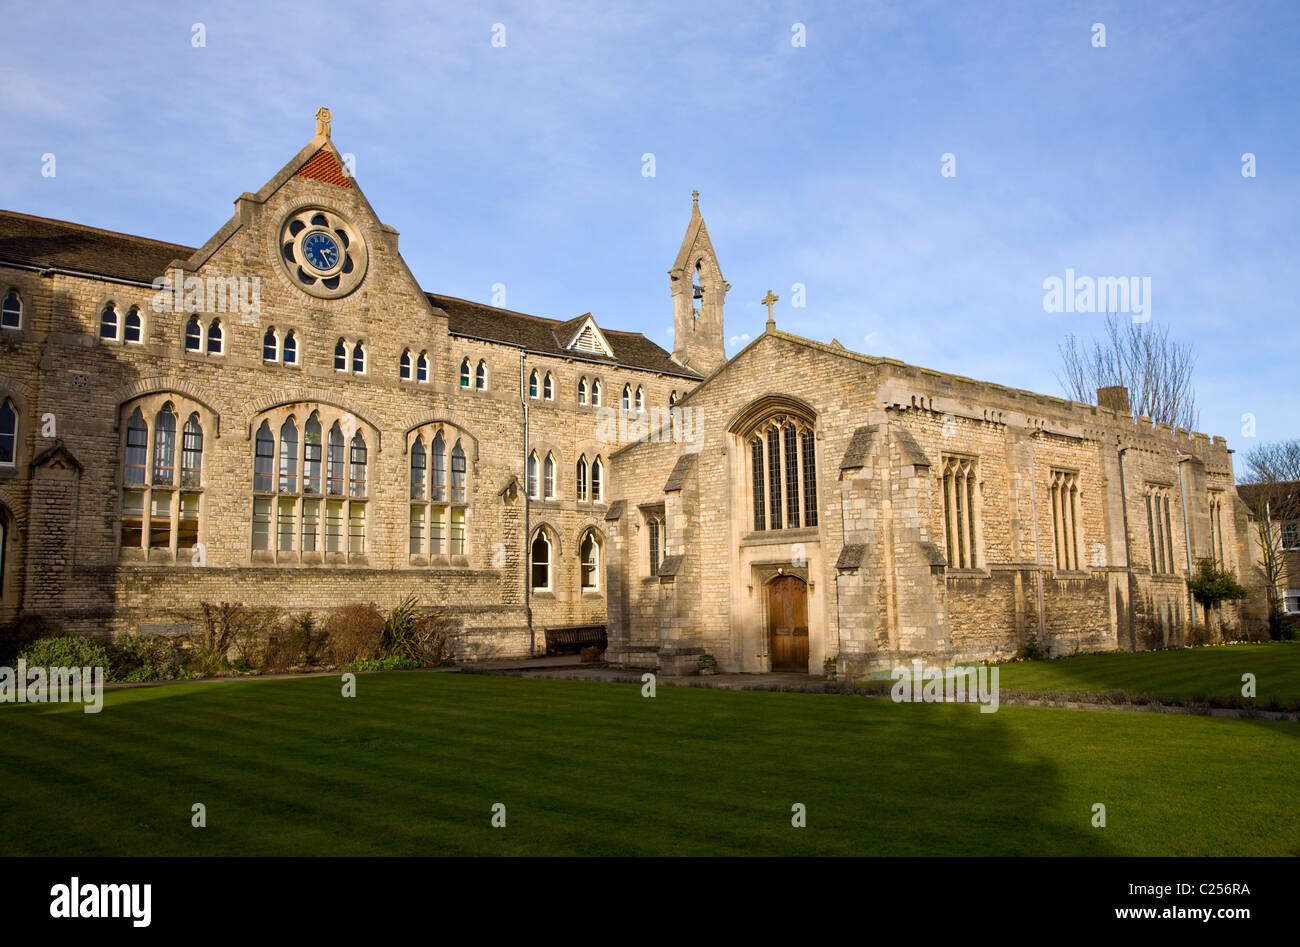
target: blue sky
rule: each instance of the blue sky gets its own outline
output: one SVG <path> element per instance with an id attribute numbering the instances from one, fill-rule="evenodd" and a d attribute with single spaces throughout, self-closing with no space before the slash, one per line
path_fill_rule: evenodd
<path id="1" fill-rule="evenodd" d="M 239 193 L 256 190 L 312 136 L 317 106 L 333 109 L 335 144 L 355 156 L 357 178 L 383 220 L 401 231 L 402 254 L 425 289 L 487 301 L 494 283 L 506 284 L 508 308 L 566 319 L 589 309 L 603 325 L 641 331 L 670 349 L 672 313 L 667 281 L 696 189 L 731 290 L 725 311 L 732 352 L 764 327 L 763 293 L 775 290 L 780 328 L 936 369 L 1060 395 L 1058 345 L 1067 333 L 1093 335 L 1103 315 L 1044 312 L 1044 280 L 1073 268 L 1079 275 L 1151 277 L 1153 318 L 1196 347 L 1200 427 L 1242 451 L 1259 442 L 1300 436 L 1296 370 L 1300 237 L 1300 3 L 1284 2 L 1003 3 L 330 3 L 4 4 L 5 53 L 0 62 L 0 207 L 199 246 L 225 222 Z M 805 284 L 807 307 L 790 308 L 792 284 Z M 56 154 L 57 177 L 40 176 L 43 154 Z M 1257 177 L 1242 177 L 1242 153 L 1256 155 Z M 1106 25 L 1106 48 L 1091 45 L 1095 22 Z M 956 177 L 940 175 L 943 154 L 955 155 Z M 791 45 L 794 23 L 806 25 L 806 47 Z M 642 176 L 643 154 L 655 155 L 655 177 Z M 193 46 L 193 24 L 204 24 L 206 46 Z M 496 23 L 505 24 L 505 47 L 491 45 Z M 1256 438 L 1242 436 L 1246 413 L 1255 416 Z"/>

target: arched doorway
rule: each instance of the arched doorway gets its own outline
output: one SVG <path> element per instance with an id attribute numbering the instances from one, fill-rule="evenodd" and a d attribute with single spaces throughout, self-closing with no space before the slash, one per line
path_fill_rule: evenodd
<path id="1" fill-rule="evenodd" d="M 770 641 L 771 667 L 773 671 L 794 671 L 806 673 L 808 669 L 808 656 L 807 586 L 803 580 L 795 576 L 783 575 L 775 578 L 768 584 L 768 625 Z"/>

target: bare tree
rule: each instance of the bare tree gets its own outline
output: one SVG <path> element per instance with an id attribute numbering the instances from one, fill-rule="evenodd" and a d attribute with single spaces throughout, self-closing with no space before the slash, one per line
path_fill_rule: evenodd
<path id="1" fill-rule="evenodd" d="M 1114 313 L 1107 313 L 1105 325 L 1105 337 L 1088 345 L 1070 333 L 1060 348 L 1063 369 L 1057 375 L 1068 396 L 1075 400 L 1091 404 L 1096 404 L 1096 388 L 1123 386 L 1128 389 L 1132 414 L 1192 430 L 1197 427 L 1199 418 L 1192 386 L 1192 374 L 1196 360 L 1192 345 L 1171 339 L 1168 327 L 1150 323 L 1135 323 Z"/>
<path id="2" fill-rule="evenodd" d="M 1244 457 L 1245 468 L 1240 477 L 1241 483 L 1280 483 L 1300 481 L 1300 438 L 1284 441 L 1270 442 L 1258 445 L 1247 451 Z"/>

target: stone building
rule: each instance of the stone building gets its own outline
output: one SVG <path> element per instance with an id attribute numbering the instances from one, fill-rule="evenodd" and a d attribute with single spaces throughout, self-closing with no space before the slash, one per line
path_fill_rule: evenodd
<path id="1" fill-rule="evenodd" d="M 1276 558 L 1273 569 L 1275 603 L 1277 611 L 1294 622 L 1300 614 L 1300 481 L 1242 484 L 1238 492 L 1251 510 L 1255 529 L 1252 534 L 1256 559 L 1267 578 L 1268 570 L 1264 565 L 1266 553 Z"/>
<path id="2" fill-rule="evenodd" d="M 546 319 L 421 290 L 398 252 L 398 232 L 377 217 L 331 140 L 328 110 L 320 110 L 316 136 L 259 191 L 238 197 L 233 218 L 199 249 L 0 211 L 0 622 L 31 613 L 87 634 L 172 629 L 204 601 L 318 611 L 358 602 L 390 607 L 409 595 L 462 623 L 468 655 L 521 655 L 542 650 L 546 630 L 608 624 L 610 661 L 690 672 L 707 651 L 727 670 L 819 669 L 830 656 L 852 671 L 918 654 L 938 660 L 1007 655 L 1032 638 L 1049 651 L 1173 645 L 1202 635 L 1183 580 L 1196 558 L 1213 555 L 1248 574 L 1247 524 L 1224 441 L 1130 418 L 1123 391 L 1108 391 L 1099 408 L 946 375 L 792 336 L 769 323 L 763 335 L 729 361 L 724 352 L 723 309 L 729 288 L 696 201 L 668 280 L 676 326 L 672 354 L 637 333 L 602 327 L 591 313 Z M 1226 611 L 1227 622 L 1254 621 L 1250 606 Z"/>
<path id="3" fill-rule="evenodd" d="M 917 658 L 932 662 L 1006 658 L 1031 642 L 1052 656 L 1082 650 L 1143 649 L 1217 640 L 1227 630 L 1258 633 L 1265 621 L 1247 510 L 1234 485 L 1231 454 L 1224 441 L 1130 416 L 1124 389 L 1102 389 L 1096 407 L 944 374 L 787 334 L 775 328 L 770 292 L 767 330 L 682 398 L 677 410 L 692 417 L 693 440 L 669 430 L 613 452 L 608 530 L 609 661 L 689 673 L 706 653 L 727 671 L 820 670 L 829 657 L 850 675 Z M 1203 557 L 1233 570 L 1253 594 L 1245 603 L 1219 606 L 1209 629 L 1185 582 Z"/>
<path id="4" fill-rule="evenodd" d="M 93 634 L 172 628 L 201 602 L 233 602 L 317 611 L 355 602 L 390 607 L 409 594 L 460 619 L 475 653 L 522 654 L 541 647 L 546 628 L 605 624 L 604 555 L 610 455 L 631 419 L 647 420 L 696 384 L 712 363 L 696 359 L 689 334 L 675 357 L 638 333 L 605 328 L 590 312 L 551 320 L 422 291 L 398 253 L 398 232 L 378 218 L 330 139 L 329 112 L 321 110 L 315 137 L 259 191 L 239 196 L 232 219 L 199 249 L 14 213 L 0 213 L 0 568 L 0 621 L 24 613 L 44 615 L 69 629 Z"/>

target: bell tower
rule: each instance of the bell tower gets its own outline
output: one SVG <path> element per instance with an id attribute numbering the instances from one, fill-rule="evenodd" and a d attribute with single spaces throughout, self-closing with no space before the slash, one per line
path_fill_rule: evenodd
<path id="1" fill-rule="evenodd" d="M 683 242 L 669 275 L 674 308 L 674 333 L 673 358 L 680 364 L 706 374 L 726 360 L 723 311 L 726 292 L 732 287 L 724 279 L 698 205 L 699 191 L 693 191 L 693 209 Z"/>

